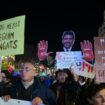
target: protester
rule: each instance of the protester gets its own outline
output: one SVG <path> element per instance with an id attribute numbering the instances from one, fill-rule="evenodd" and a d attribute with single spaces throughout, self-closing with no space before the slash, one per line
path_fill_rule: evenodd
<path id="1" fill-rule="evenodd" d="M 2 83 L 3 81 L 6 87 L 10 87 L 12 84 L 12 74 L 7 71 L 8 70 L 3 70 L 2 72 L 1 70 L 2 76 Z"/>
<path id="2" fill-rule="evenodd" d="M 89 86 L 87 89 L 85 90 L 84 94 L 85 93 L 83 98 L 82 101 L 81 100 L 79 101 L 79 105 L 105 105 L 105 84 L 104 83 L 101 83 L 101 84 L 93 84 Z M 81 103 L 81 102 L 83 102 Z"/>
<path id="3" fill-rule="evenodd" d="M 37 78 L 34 78 L 34 77 L 36 70 L 33 62 L 28 60 L 28 61 L 21 62 L 20 67 L 20 75 L 21 79 L 20 81 L 16 81 L 16 83 L 15 83 L 11 86 L 10 91 L 6 96 L 3 96 L 4 101 L 5 100 L 9 100 L 11 98 L 23 100 L 32 101 L 32 105 L 38 105 L 42 104 L 49 105 L 56 105 L 56 100 L 53 92 L 46 86 L 42 84 L 41 83 Z"/>
<path id="4" fill-rule="evenodd" d="M 60 71 L 60 73 L 59 71 L 57 75 L 56 73 L 57 80 L 58 81 L 51 86 L 52 89 L 55 93 L 57 97 L 57 101 L 58 105 L 70 105 L 77 104 L 78 100 L 78 98 L 82 92 L 83 92 L 81 87 L 84 87 L 82 86 L 78 83 L 78 78 L 79 77 L 75 76 L 74 77 L 72 80 L 76 80 L 71 82 L 71 79 L 70 80 L 69 78 L 70 82 L 66 82 L 68 81 L 68 74 Z M 64 31 L 62 35 L 62 48 L 57 50 L 57 52 L 65 52 L 76 51 L 75 47 L 73 46 L 75 41 L 75 35 L 74 31 L 70 30 L 71 31 Z M 80 46 L 82 51 L 82 56 L 83 54 L 82 58 L 90 63 L 93 63 L 94 58 L 93 51 L 92 43 L 87 40 L 85 40 L 79 44 L 82 46 Z M 45 41 L 43 40 L 38 43 L 38 57 L 40 62 L 42 62 L 42 63 L 47 65 L 48 61 L 47 63 L 49 57 L 52 52 L 48 52 L 48 41 Z M 73 74 L 76 74 L 75 70 L 76 66 L 75 62 L 71 63 L 74 64 L 69 68 L 73 68 L 72 69 Z M 55 64 L 56 63 L 56 60 L 54 55 L 54 60 L 53 60 L 55 63 L 52 64 Z M 60 80 L 59 82 L 59 77 L 63 79 L 60 79 L 61 81 Z M 62 93 L 62 95 L 61 95 L 57 93 Z M 62 88 L 63 86 L 63 90 Z M 75 90 L 77 91 L 74 91 Z"/>
<path id="5" fill-rule="evenodd" d="M 52 83 L 51 88 L 54 92 L 57 98 L 57 105 L 75 105 L 77 101 L 80 89 L 79 86 L 78 82 L 75 81 L 73 77 L 73 76 L 68 69 L 62 69 L 64 70 L 59 69 L 56 73 L 56 80 L 57 80 L 53 85 Z"/>
<path id="6" fill-rule="evenodd" d="M 12 75 L 6 70 L 4 70 L 0 72 L 0 96 L 6 95 L 9 91 L 10 86 L 11 88 L 12 82 Z"/>

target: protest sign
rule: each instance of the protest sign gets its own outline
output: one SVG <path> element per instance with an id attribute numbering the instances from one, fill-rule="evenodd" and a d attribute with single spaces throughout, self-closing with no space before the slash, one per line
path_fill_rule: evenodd
<path id="1" fill-rule="evenodd" d="M 0 100 L 0 105 L 31 105 L 33 104 L 29 101 L 26 101 L 14 99 L 11 99 L 7 101 L 4 101 L 1 97 Z"/>
<path id="2" fill-rule="evenodd" d="M 8 19 L 0 22 L 0 56 L 4 56 L 13 55 L 23 54 L 24 52 L 24 30 L 25 20 L 25 16 L 23 15 L 24 16 L 19 16 L 14 18 Z"/>
<path id="3" fill-rule="evenodd" d="M 84 60 L 82 60 L 82 64 L 81 69 L 79 72 L 77 70 L 78 73 L 77 74 L 82 76 L 90 78 L 94 78 L 95 74 L 94 70 L 94 66 L 86 61 Z"/>
<path id="4" fill-rule="evenodd" d="M 75 64 L 79 70 L 81 67 L 82 56 L 81 51 L 72 51 L 70 52 L 56 52 L 56 65 L 57 69 L 70 68 L 74 66 Z"/>
<path id="5" fill-rule="evenodd" d="M 94 42 L 95 56 L 95 67 L 96 79 L 95 77 L 96 81 L 102 82 L 105 82 L 105 37 L 96 37 L 94 38 Z"/>
<path id="6" fill-rule="evenodd" d="M 56 64 L 57 70 L 60 69 L 62 69 L 67 68 L 72 70 L 78 75 L 91 78 L 95 78 L 94 77 L 93 65 L 84 60 L 82 60 L 82 56 L 81 51 L 73 51 L 69 52 L 57 52 L 56 55 Z"/>

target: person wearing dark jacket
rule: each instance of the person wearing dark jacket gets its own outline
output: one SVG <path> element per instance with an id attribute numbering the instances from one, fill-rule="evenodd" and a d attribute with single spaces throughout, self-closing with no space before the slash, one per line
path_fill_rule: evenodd
<path id="1" fill-rule="evenodd" d="M 43 84 L 41 84 L 41 82 L 36 78 L 34 78 L 35 72 L 36 71 L 33 63 L 28 61 L 23 62 L 25 63 L 21 63 L 20 76 L 21 77 L 19 81 L 15 83 L 14 82 L 10 89 L 10 92 L 7 94 L 10 94 L 2 97 L 4 98 L 2 99 L 7 100 L 11 98 L 23 100 L 32 101 L 32 105 L 38 105 L 42 104 L 47 105 L 56 105 L 56 99 L 54 94 L 48 87 Z"/>
<path id="2" fill-rule="evenodd" d="M 10 88 L 12 84 L 11 79 L 11 74 L 6 70 L 2 71 L 0 73 L 0 97 L 8 93 L 9 89 Z"/>
<path id="3" fill-rule="evenodd" d="M 56 80 L 57 80 L 53 85 L 52 83 L 51 88 L 54 92 L 57 98 L 57 105 L 76 105 L 78 99 L 79 91 L 80 93 L 80 88 L 78 82 L 74 81 L 74 80 L 73 76 L 68 69 L 62 69 L 64 70 L 59 69 L 56 73 Z"/>
<path id="4" fill-rule="evenodd" d="M 0 83 L 0 97 L 4 95 L 5 95 L 5 86 L 3 82 L 1 80 Z"/>

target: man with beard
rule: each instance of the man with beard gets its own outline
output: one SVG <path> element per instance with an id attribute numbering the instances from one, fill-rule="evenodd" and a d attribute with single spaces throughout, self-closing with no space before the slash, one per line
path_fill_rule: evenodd
<path id="1" fill-rule="evenodd" d="M 74 31 L 70 30 L 71 31 L 64 31 L 62 35 L 62 40 L 63 50 L 61 51 L 66 51 L 64 52 L 74 50 L 73 47 L 73 45 L 75 41 L 75 35 Z"/>

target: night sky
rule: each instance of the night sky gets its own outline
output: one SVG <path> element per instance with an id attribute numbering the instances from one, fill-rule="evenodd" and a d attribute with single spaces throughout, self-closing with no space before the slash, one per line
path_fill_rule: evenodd
<path id="1" fill-rule="evenodd" d="M 105 9 L 105 3 L 100 0 L 101 1 L 98 0 L 94 2 L 84 1 L 85 2 L 80 2 L 80 0 L 78 0 L 78 2 L 75 0 L 69 0 L 69 2 L 54 2 L 48 1 L 50 2 L 43 0 L 45 1 L 34 2 L 31 0 L 24 0 L 26 1 L 18 0 L 19 1 L 13 0 L 15 1 L 10 1 L 2 2 L 0 5 L 0 20 L 4 20 L 10 18 L 21 15 L 26 15 L 25 37 L 25 45 L 28 44 L 32 45 L 35 47 L 37 46 L 37 42 L 40 40 L 45 39 L 43 40 L 48 40 L 49 44 L 49 50 L 54 51 L 60 47 L 61 47 L 61 36 L 64 30 L 74 30 L 76 34 L 76 40 L 75 45 L 79 50 L 79 42 L 84 40 L 89 40 L 93 42 L 93 37 L 98 35 L 98 30 L 99 26 L 101 26 L 103 18 L 103 12 Z"/>

